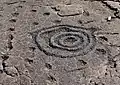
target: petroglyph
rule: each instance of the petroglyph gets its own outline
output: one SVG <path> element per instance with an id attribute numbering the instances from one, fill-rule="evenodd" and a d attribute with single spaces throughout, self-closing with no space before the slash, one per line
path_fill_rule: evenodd
<path id="1" fill-rule="evenodd" d="M 54 26 L 46 28 L 41 30 L 37 30 L 37 31 L 31 33 L 35 42 L 39 49 L 46 53 L 48 55 L 52 55 L 62 57 L 60 58 L 72 57 L 80 55 L 84 55 L 91 51 L 94 47 L 96 43 L 96 41 L 95 37 L 92 32 L 93 32 L 94 28 L 93 30 L 84 28 L 82 27 L 73 26 L 69 25 L 57 25 L 59 26 Z"/>

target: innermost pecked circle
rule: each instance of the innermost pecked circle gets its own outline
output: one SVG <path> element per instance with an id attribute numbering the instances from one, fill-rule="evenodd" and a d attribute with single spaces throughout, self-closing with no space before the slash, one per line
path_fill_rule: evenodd
<path id="1" fill-rule="evenodd" d="M 59 44 L 65 47 L 74 47 L 78 45 L 78 42 L 80 44 L 84 41 L 82 37 L 80 37 L 73 35 L 70 35 L 62 37 L 59 41 Z"/>

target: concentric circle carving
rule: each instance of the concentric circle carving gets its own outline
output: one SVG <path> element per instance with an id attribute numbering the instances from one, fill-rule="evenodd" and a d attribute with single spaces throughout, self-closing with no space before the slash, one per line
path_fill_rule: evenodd
<path id="1" fill-rule="evenodd" d="M 65 25 L 58 25 L 60 26 L 55 26 L 36 31 L 36 33 L 34 34 L 36 34 L 34 38 L 35 38 L 35 41 L 40 50 L 41 50 L 48 55 L 52 55 L 63 58 L 72 57 L 78 56 L 85 55 L 93 49 L 96 43 L 96 40 L 91 30 L 89 29 L 84 28 L 75 26 Z"/>

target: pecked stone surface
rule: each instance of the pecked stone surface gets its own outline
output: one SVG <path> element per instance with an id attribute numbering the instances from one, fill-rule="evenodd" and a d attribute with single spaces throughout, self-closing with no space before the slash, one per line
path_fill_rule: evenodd
<path id="1" fill-rule="evenodd" d="M 120 67 L 120 31 L 119 27 L 120 21 L 119 16 L 119 1 L 115 2 L 116 1 L 103 1 L 87 0 L 83 1 L 77 0 L 0 0 L 0 85 L 119 85 L 120 81 L 119 77 Z"/>

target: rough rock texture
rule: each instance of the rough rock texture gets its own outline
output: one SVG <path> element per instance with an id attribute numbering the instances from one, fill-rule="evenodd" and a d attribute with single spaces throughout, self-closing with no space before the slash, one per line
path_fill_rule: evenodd
<path id="1" fill-rule="evenodd" d="M 118 0 L 109 1 L 99 0 L 0 0 L 0 85 L 120 85 L 120 25 L 120 1 Z"/>

